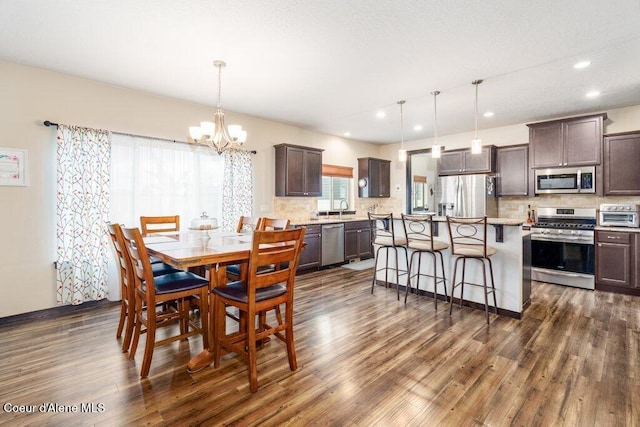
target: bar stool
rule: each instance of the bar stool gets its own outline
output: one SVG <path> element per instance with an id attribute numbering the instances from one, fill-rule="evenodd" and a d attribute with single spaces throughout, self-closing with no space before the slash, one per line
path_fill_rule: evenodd
<path id="1" fill-rule="evenodd" d="M 389 286 L 388 277 L 389 270 L 396 273 L 396 281 L 397 299 L 399 300 L 400 275 L 408 275 L 408 271 L 400 268 L 398 253 L 398 249 L 404 250 L 405 265 L 409 266 L 406 242 L 406 238 L 397 236 L 394 231 L 394 227 L 393 214 L 378 214 L 368 213 L 373 236 L 372 241 L 374 245 L 378 245 L 375 255 L 374 275 L 372 281 L 372 288 L 371 293 L 373 294 L 378 271 L 385 271 L 385 287 Z M 379 253 L 381 249 L 385 249 L 386 255 L 386 261 L 384 267 L 378 269 Z M 392 249 L 395 254 L 395 267 L 389 267 L 389 253 Z"/>
<path id="2" fill-rule="evenodd" d="M 421 276 L 428 277 L 433 277 L 434 294 L 434 302 L 435 310 L 437 310 L 437 287 L 438 283 L 442 283 L 444 289 L 445 299 L 448 301 L 445 270 L 442 251 L 450 247 L 447 243 L 439 241 L 433 239 L 433 222 L 432 215 L 408 215 L 402 214 L 402 221 L 407 241 L 407 247 L 413 250 L 410 258 L 408 284 L 405 295 L 405 304 L 411 285 L 412 278 L 417 277 L 416 284 L 416 295 L 419 295 L 419 285 Z M 433 262 L 433 275 L 421 272 L 421 262 L 423 253 L 431 255 Z M 437 267 L 437 261 L 439 257 L 442 276 L 438 276 Z M 415 274 L 412 273 L 417 259 L 417 270 Z"/>
<path id="3" fill-rule="evenodd" d="M 459 285 L 461 289 L 460 298 L 460 306 L 462 306 L 464 287 L 465 284 L 483 287 L 485 296 L 485 311 L 487 324 L 489 324 L 488 297 L 489 292 L 493 294 L 493 301 L 495 314 L 498 315 L 493 271 L 492 264 L 490 257 L 496 253 L 496 249 L 487 245 L 487 217 L 469 218 L 458 218 L 446 216 L 450 239 L 451 251 L 451 255 L 455 257 L 451 296 L 450 313 L 451 316 L 455 289 Z M 466 260 L 478 260 L 482 265 L 483 283 L 479 284 L 465 281 Z M 458 263 L 462 259 L 462 280 L 456 283 L 456 276 Z M 487 285 L 487 281 L 486 268 L 485 264 L 488 264 L 491 282 L 491 289 Z"/>

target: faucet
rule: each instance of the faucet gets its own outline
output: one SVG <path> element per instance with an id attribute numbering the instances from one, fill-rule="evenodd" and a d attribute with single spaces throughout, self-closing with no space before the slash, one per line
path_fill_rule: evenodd
<path id="1" fill-rule="evenodd" d="M 340 211 L 339 218 L 342 219 L 343 211 L 349 209 L 349 207 L 348 203 L 346 199 L 341 199 L 340 202 Z M 346 207 L 343 208 L 343 202 Z"/>

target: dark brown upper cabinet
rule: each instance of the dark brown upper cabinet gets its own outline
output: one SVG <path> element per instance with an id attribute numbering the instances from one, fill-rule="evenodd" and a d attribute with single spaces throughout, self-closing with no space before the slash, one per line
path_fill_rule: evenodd
<path id="1" fill-rule="evenodd" d="M 470 149 L 454 150 L 442 152 L 440 158 L 437 163 L 438 165 L 438 175 L 442 176 L 447 175 L 469 174 L 476 173 L 490 173 L 495 172 L 496 147 L 492 145 L 488 146 L 484 146 L 481 153 L 477 154 L 472 154 Z"/>
<path id="2" fill-rule="evenodd" d="M 497 172 L 497 196 L 524 196 L 528 195 L 528 181 L 529 173 L 528 152 L 529 146 L 527 144 L 513 146 L 497 147 L 497 154 L 496 168 Z"/>
<path id="3" fill-rule="evenodd" d="M 390 161 L 388 160 L 367 157 L 358 159 L 358 196 L 361 198 L 386 198 L 390 197 Z"/>
<path id="4" fill-rule="evenodd" d="M 286 144 L 275 145 L 276 153 L 276 196 L 319 197 L 322 193 L 322 150 L 319 149 Z"/>
<path id="5" fill-rule="evenodd" d="M 529 129 L 531 168 L 550 168 L 591 165 L 599 165 L 601 161 L 603 120 L 607 117 L 605 113 L 595 115 L 538 123 L 528 124 Z"/>
<path id="6" fill-rule="evenodd" d="M 604 194 L 608 196 L 635 196 L 640 195 L 640 169 L 639 165 L 640 157 L 640 131 L 606 135 L 604 138 L 604 162 L 603 168 Z"/>

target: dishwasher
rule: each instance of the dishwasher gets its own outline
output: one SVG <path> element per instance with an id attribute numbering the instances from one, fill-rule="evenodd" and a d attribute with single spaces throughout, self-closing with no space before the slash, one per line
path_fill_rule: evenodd
<path id="1" fill-rule="evenodd" d="M 322 249 L 321 266 L 323 266 L 340 263 L 344 263 L 344 223 L 339 224 L 328 224 L 322 226 Z"/>

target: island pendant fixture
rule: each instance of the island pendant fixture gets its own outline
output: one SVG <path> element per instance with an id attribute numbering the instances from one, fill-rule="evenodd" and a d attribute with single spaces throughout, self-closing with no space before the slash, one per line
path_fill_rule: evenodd
<path id="1" fill-rule="evenodd" d="M 431 158 L 440 158 L 442 149 L 438 143 L 437 126 L 437 102 L 436 98 L 440 93 L 440 91 L 435 91 L 430 93 L 433 95 L 434 103 L 434 141 L 431 152 Z"/>
<path id="2" fill-rule="evenodd" d="M 475 98 L 474 109 L 475 131 L 475 136 L 471 143 L 471 154 L 480 154 L 482 151 L 482 140 L 478 136 L 478 87 L 484 80 L 476 80 L 471 83 L 475 86 Z"/>
<path id="3" fill-rule="evenodd" d="M 399 151 L 398 152 L 398 160 L 401 162 L 406 162 L 407 158 L 407 152 L 404 148 L 403 127 L 404 129 L 403 112 L 403 105 L 404 105 L 406 101 L 405 100 L 401 100 L 396 102 L 400 105 L 400 127 L 401 143 L 401 147 Z"/>
<path id="4" fill-rule="evenodd" d="M 241 125 L 233 125 L 225 126 L 224 117 L 224 113 L 221 106 L 221 69 L 225 67 L 226 63 L 220 60 L 216 60 L 213 64 L 218 70 L 218 84 L 217 107 L 214 116 L 214 122 L 200 122 L 200 126 L 190 126 L 189 131 L 192 140 L 197 143 L 205 144 L 215 151 L 220 154 L 226 149 L 235 145 L 242 146 L 246 140 L 247 136 L 247 132 L 243 130 Z"/>

